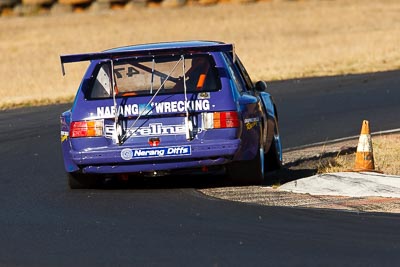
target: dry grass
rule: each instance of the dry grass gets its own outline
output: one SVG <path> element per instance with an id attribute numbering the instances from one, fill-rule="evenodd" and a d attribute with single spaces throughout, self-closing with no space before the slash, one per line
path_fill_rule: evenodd
<path id="1" fill-rule="evenodd" d="M 400 161 L 399 163 L 400 155 L 400 135 L 395 136 L 383 136 L 376 139 L 373 144 L 374 151 L 374 155 L 377 168 L 387 174 L 400 175 Z"/>
<path id="2" fill-rule="evenodd" d="M 68 14 L 55 16 L 19 17 L 8 17 L 0 18 L 0 68 L 1 94 L 0 109 L 25 103 L 32 104 L 60 100 L 70 100 L 74 95 L 87 64 L 71 64 L 67 66 L 67 78 L 62 78 L 59 60 L 60 54 L 100 51 L 112 47 L 141 43 L 164 41 L 196 39 L 218 40 L 235 43 L 238 52 L 254 79 L 274 80 L 298 77 L 370 72 L 400 68 L 400 1 L 394 0 L 369 1 L 359 0 L 344 0 L 322 1 L 316 0 L 294 1 L 276 0 L 247 5 L 223 4 L 207 7 L 190 6 L 177 9 L 150 8 L 145 9 L 110 11 L 99 13 Z"/>
<path id="3" fill-rule="evenodd" d="M 396 135 L 378 136 L 373 137 L 373 152 L 375 164 L 375 169 L 381 171 L 386 174 L 396 175 L 400 175 L 400 134 L 394 134 Z M 341 155 L 339 154 L 334 158 L 325 162 L 321 161 L 318 167 L 318 173 L 327 173 L 340 172 L 348 170 L 354 168 L 355 154 L 345 155 Z"/>

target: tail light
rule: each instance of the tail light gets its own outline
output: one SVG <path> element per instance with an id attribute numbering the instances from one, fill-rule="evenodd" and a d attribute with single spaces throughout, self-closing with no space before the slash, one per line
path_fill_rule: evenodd
<path id="1" fill-rule="evenodd" d="M 240 122 L 238 113 L 233 111 L 229 111 L 227 112 L 226 112 L 203 113 L 203 127 L 206 129 L 210 129 L 229 128 L 236 128 L 240 126 Z"/>
<path id="2" fill-rule="evenodd" d="M 72 122 L 70 126 L 70 136 L 71 138 L 80 137 L 94 137 L 103 136 L 103 131 L 104 125 L 103 120 L 95 120 L 91 121 L 82 121 Z"/>

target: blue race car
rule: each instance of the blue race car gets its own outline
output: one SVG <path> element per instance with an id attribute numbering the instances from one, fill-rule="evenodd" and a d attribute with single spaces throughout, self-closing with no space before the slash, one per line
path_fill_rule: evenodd
<path id="1" fill-rule="evenodd" d="M 61 115 L 61 139 L 62 151 L 70 188 L 90 188 L 98 186 L 106 177 L 112 177 L 126 179 L 136 175 L 155 176 L 186 172 L 224 171 L 235 183 L 248 184 L 259 184 L 263 182 L 265 171 L 280 168 L 282 159 L 281 146 L 278 128 L 277 110 L 270 94 L 266 92 L 266 84 L 263 80 L 254 84 L 235 52 L 232 44 L 209 41 L 188 41 L 139 45 L 117 48 L 97 53 L 62 55 L 61 60 L 63 72 L 65 63 L 91 61 L 89 66 L 78 89 L 72 108 Z"/>

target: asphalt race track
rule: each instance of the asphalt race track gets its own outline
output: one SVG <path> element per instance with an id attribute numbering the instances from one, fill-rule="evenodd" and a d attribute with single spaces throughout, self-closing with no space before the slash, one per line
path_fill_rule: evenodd
<path id="1" fill-rule="evenodd" d="M 369 120 L 371 131 L 375 132 L 400 128 L 400 71 L 390 71 L 392 72 L 375 73 L 363 75 L 353 75 L 282 81 L 269 83 L 269 91 L 273 96 L 278 108 L 283 145 L 286 148 L 351 136 L 360 135 L 361 126 L 364 119 Z"/>
<path id="2" fill-rule="evenodd" d="M 268 207 L 230 202 L 207 198 L 193 189 L 199 186 L 206 186 L 214 183 L 208 177 L 204 181 L 196 177 L 173 178 L 173 183 L 164 180 L 143 182 L 126 188 L 94 190 L 68 190 L 60 150 L 59 115 L 68 105 L 51 106 L 4 111 L 0 112 L 0 153 L 1 157 L 0 184 L 0 266 L 275 266 L 279 265 L 322 266 L 394 266 L 400 262 L 400 216 L 387 214 L 363 214 L 318 210 Z M 365 75 L 298 80 L 270 83 L 270 90 L 275 96 L 279 110 L 282 134 L 285 148 L 352 135 L 359 134 L 362 119 L 369 119 L 373 131 L 399 128 L 400 100 L 400 71 Z"/>

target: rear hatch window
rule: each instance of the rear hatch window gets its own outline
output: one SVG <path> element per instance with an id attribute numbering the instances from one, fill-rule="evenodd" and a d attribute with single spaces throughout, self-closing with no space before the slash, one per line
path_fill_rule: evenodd
<path id="1" fill-rule="evenodd" d="M 196 54 L 183 57 L 178 56 L 158 57 L 152 57 L 133 59 L 119 59 L 112 62 L 108 61 L 100 62 L 94 71 L 93 80 L 86 96 L 89 99 L 103 99 L 112 97 L 112 84 L 115 84 L 116 97 L 139 96 L 147 96 L 155 94 L 171 94 L 184 93 L 185 87 L 184 79 L 186 82 L 186 92 L 190 93 L 211 92 L 221 90 L 221 85 L 220 81 L 213 57 L 208 54 Z M 114 77 L 111 77 L 111 71 L 112 66 L 114 70 Z"/>

